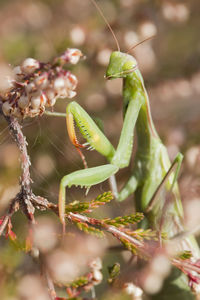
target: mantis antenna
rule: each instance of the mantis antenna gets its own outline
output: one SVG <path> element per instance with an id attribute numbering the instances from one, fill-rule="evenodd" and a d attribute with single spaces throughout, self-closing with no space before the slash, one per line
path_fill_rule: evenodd
<path id="1" fill-rule="evenodd" d="M 116 43 L 118 51 L 120 51 L 120 49 L 118 41 L 115 34 L 106 18 L 105 17 L 102 11 L 98 5 L 97 4 L 95 0 L 90 0 L 94 5 L 100 14 L 103 19 L 107 25 Z"/>
<path id="2" fill-rule="evenodd" d="M 145 42 L 154 38 L 155 38 L 155 35 L 153 35 L 145 39 L 134 45 L 130 47 L 126 53 L 128 53 L 126 54 L 130 53 L 130 51 L 131 51 L 138 46 Z"/>

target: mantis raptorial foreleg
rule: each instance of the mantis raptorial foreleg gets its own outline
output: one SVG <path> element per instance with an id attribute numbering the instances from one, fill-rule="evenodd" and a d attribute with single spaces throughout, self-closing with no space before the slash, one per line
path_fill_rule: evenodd
<path id="1" fill-rule="evenodd" d="M 66 120 L 68 132 L 71 142 L 77 147 L 81 146 L 80 145 L 77 140 L 74 127 L 74 121 L 75 121 L 81 133 L 88 143 L 91 149 L 94 149 L 104 156 L 109 160 L 110 162 L 115 152 L 114 148 L 112 145 L 96 124 L 93 120 L 88 114 L 78 103 L 73 101 L 67 106 L 66 111 Z"/>
<path id="2" fill-rule="evenodd" d="M 65 188 L 74 185 L 85 186 L 87 188 L 104 181 L 115 174 L 119 169 L 128 166 L 132 152 L 134 127 L 142 104 L 142 99 L 137 94 L 137 88 L 134 93 L 136 101 L 132 101 L 128 104 L 121 135 L 116 152 L 112 145 L 92 119 L 78 103 L 72 102 L 67 106 L 66 115 L 67 127 L 70 139 L 76 147 L 82 147 L 77 140 L 74 125 L 75 121 L 81 133 L 91 148 L 94 149 L 107 158 L 110 164 L 78 171 L 74 172 L 63 177 L 60 184 L 59 201 L 59 213 L 62 224 L 65 225 Z"/>
<path id="3" fill-rule="evenodd" d="M 77 147 L 83 146 L 85 149 L 86 145 L 80 145 L 77 141 L 76 135 L 73 122 L 73 114 L 70 118 L 66 113 L 54 112 L 46 111 L 45 114 L 51 116 L 59 117 L 63 117 L 66 118 L 67 126 L 67 128 L 71 142 L 74 144 L 78 151 L 83 161 L 84 165 L 86 165 L 85 161 L 85 157 L 83 155 L 80 151 L 82 151 Z M 117 185 L 115 177 L 115 175 L 111 175 L 109 179 L 110 186 L 113 194 L 116 199 L 118 196 L 118 192 Z M 94 133 L 95 132 L 96 124 L 92 123 L 95 128 L 93 128 Z M 76 106 L 77 104 L 77 103 L 75 104 L 70 104 L 70 106 Z M 87 118 L 89 118 L 91 119 L 88 114 Z M 99 128 L 100 128 L 100 126 L 96 126 Z M 81 108 L 80 108 L 80 109 L 84 110 Z M 85 121 L 87 124 L 86 120 Z M 98 121 L 100 122 L 99 119 Z M 100 124 L 102 125 L 101 122 Z M 69 126 L 68 124 L 69 122 Z M 70 130 L 71 128 L 71 132 Z M 74 142 L 75 140 L 75 144 Z M 112 146 L 111 147 L 112 149 Z"/>
<path id="4" fill-rule="evenodd" d="M 91 187 L 91 186 L 102 182 L 109 178 L 112 175 L 116 173 L 119 169 L 117 166 L 110 164 L 106 164 L 108 165 L 103 165 L 98 167 L 90 168 L 82 170 L 76 171 L 63 177 L 60 184 L 59 199 L 59 214 L 62 224 L 65 224 L 65 189 L 66 187 L 70 187 L 73 185 L 77 186 L 86 187 L 86 188 Z"/>
<path id="5" fill-rule="evenodd" d="M 138 116 L 140 110 L 143 103 L 143 99 L 140 94 L 141 93 L 137 92 L 137 87 L 131 92 L 133 92 L 132 99 L 133 100 L 129 102 L 124 119 L 123 127 L 121 133 L 119 143 L 117 147 L 117 149 L 111 161 L 113 165 L 117 165 L 121 168 L 127 167 L 129 164 L 132 152 L 134 131 L 135 126 Z"/>

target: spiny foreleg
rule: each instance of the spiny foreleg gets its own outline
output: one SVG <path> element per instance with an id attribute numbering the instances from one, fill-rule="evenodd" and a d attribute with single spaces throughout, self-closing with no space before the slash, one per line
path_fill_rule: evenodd
<path id="1" fill-rule="evenodd" d="M 102 182 L 106 180 L 111 176 L 115 174 L 119 169 L 117 166 L 110 164 L 106 164 L 108 165 L 103 165 L 98 167 L 90 168 L 82 170 L 76 171 L 63 177 L 60 184 L 59 197 L 59 205 L 58 203 L 59 211 L 59 215 L 62 225 L 63 223 L 63 229 L 65 226 L 65 206 L 66 190 L 65 192 L 66 187 L 71 187 L 72 185 L 84 187 L 89 188 L 92 186 Z"/>

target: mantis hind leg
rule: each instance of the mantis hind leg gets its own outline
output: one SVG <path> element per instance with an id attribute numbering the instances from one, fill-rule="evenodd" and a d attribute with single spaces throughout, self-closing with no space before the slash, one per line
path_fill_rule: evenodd
<path id="1" fill-rule="evenodd" d="M 181 165 L 182 163 L 183 157 L 184 156 L 180 153 L 179 152 L 172 163 L 171 167 L 168 170 L 166 174 L 160 183 L 158 187 L 154 193 L 145 211 L 147 213 L 148 213 L 153 209 L 157 202 L 159 194 L 162 188 L 169 179 L 172 174 L 172 172 L 174 172 L 174 176 L 170 187 L 169 192 L 172 191 L 177 180 Z M 175 172 L 174 170 L 175 168 Z"/>
<path id="2" fill-rule="evenodd" d="M 115 174 L 119 169 L 117 166 L 110 164 L 106 164 L 108 165 L 102 165 L 102 166 L 85 169 L 77 171 L 74 172 L 63 177 L 60 183 L 59 198 L 59 202 L 58 206 L 59 210 L 59 217 L 64 227 L 65 225 L 65 193 L 66 195 L 65 189 L 66 187 L 70 187 L 73 185 L 89 188 L 92 186 L 102 182 L 106 180 L 111 176 Z"/>
<path id="3" fill-rule="evenodd" d="M 122 189 L 118 194 L 116 200 L 120 202 L 124 201 L 128 196 L 134 193 L 138 185 L 138 181 L 137 177 L 133 174 L 127 182 Z"/>

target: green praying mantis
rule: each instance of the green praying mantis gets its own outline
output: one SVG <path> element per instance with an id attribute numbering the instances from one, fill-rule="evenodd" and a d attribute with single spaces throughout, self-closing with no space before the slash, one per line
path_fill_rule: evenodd
<path id="1" fill-rule="evenodd" d="M 117 191 L 115 197 L 117 201 L 124 201 L 130 195 L 135 193 L 136 209 L 146 214 L 145 223 L 141 225 L 160 231 L 167 232 L 169 239 L 178 233 L 184 231 L 183 220 L 183 210 L 180 196 L 176 180 L 179 172 L 183 156 L 179 153 L 172 164 L 169 159 L 167 150 L 160 139 L 154 125 L 151 114 L 149 100 L 142 76 L 139 70 L 137 62 L 135 58 L 129 54 L 120 52 L 119 46 L 117 51 L 115 51 L 111 54 L 109 63 L 106 73 L 106 78 L 110 80 L 117 78 L 123 78 L 123 114 L 124 118 L 122 130 L 117 148 L 115 149 L 111 143 L 84 109 L 77 102 L 71 102 L 66 109 L 66 115 L 67 127 L 70 139 L 77 148 L 85 147 L 80 145 L 76 137 L 74 126 L 74 121 L 90 147 L 97 151 L 107 159 L 108 164 L 76 171 L 63 177 L 60 183 L 59 198 L 59 214 L 61 222 L 65 227 L 65 213 L 66 187 L 70 188 L 73 185 L 89 188 L 92 186 L 102 182 L 115 175 L 121 168 L 125 168 L 129 165 L 133 147 L 134 131 L 136 127 L 138 145 L 131 177 L 119 193 Z M 194 295 L 190 292 L 186 277 L 179 275 L 177 280 L 174 284 L 180 287 L 177 294 L 173 294 L 173 299 L 194 299 Z M 199 258 L 200 252 L 197 244 L 193 236 L 188 236 L 176 246 L 181 250 L 191 250 L 194 257 Z M 171 193 L 173 198 L 166 202 L 166 195 L 161 188 L 164 187 L 166 191 Z M 160 295 L 160 299 L 169 299 Z M 165 297 L 170 297 L 170 293 Z"/>
<path id="2" fill-rule="evenodd" d="M 136 193 L 136 206 L 138 210 L 147 214 L 147 218 L 153 228 L 160 230 L 159 225 L 161 220 L 165 202 L 162 195 L 155 197 L 159 185 L 164 181 L 166 190 L 173 193 L 174 200 L 169 202 L 167 208 L 168 214 L 162 226 L 162 230 L 168 232 L 169 238 L 183 230 L 183 210 L 176 180 L 183 156 L 179 152 L 171 166 L 178 165 L 175 173 L 167 174 L 170 169 L 171 165 L 166 148 L 162 143 L 155 129 L 151 115 L 148 96 L 144 84 L 142 76 L 138 68 L 136 60 L 133 56 L 115 50 L 111 55 L 109 65 L 107 69 L 106 76 L 108 79 L 123 78 L 124 84 L 123 90 L 124 122 L 120 137 L 119 143 L 116 150 L 85 110 L 77 102 L 71 102 L 67 107 L 66 111 L 67 127 L 70 139 L 76 147 L 81 147 L 76 138 L 74 127 L 74 120 L 83 136 L 91 147 L 107 158 L 109 164 L 100 166 L 76 171 L 63 177 L 60 184 L 59 201 L 59 212 L 61 221 L 64 225 L 65 214 L 66 188 L 75 185 L 88 188 L 104 181 L 116 173 L 121 169 L 129 166 L 133 146 L 134 128 L 136 127 L 138 142 L 138 146 L 132 176 L 115 198 L 119 201 L 123 201 L 131 194 Z"/>

